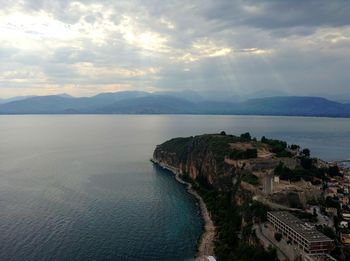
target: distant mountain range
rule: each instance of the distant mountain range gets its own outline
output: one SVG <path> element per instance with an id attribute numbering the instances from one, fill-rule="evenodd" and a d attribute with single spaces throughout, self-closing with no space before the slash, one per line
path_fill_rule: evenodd
<path id="1" fill-rule="evenodd" d="M 74 97 L 64 94 L 58 95 L 42 96 L 17 97 L 5 100 L 0 100 L 0 114 L 213 114 L 266 115 L 301 116 L 340 117 L 350 117 L 350 104 L 341 103 L 318 97 L 308 97 L 286 96 L 252 99 L 244 101 L 211 101 L 205 100 L 195 93 L 189 92 L 174 93 L 170 92 L 152 93 L 136 91 L 128 91 L 126 92 L 102 93 L 92 97 Z"/>
<path id="2" fill-rule="evenodd" d="M 8 103 L 12 101 L 14 101 L 26 99 L 31 97 L 35 97 L 33 96 L 19 96 L 10 98 L 5 99 L 1 99 L 0 97 L 0 104 L 3 104 Z"/>

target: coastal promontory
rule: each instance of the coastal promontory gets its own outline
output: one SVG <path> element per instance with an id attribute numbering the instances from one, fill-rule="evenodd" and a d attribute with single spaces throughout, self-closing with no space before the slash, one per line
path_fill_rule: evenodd
<path id="1" fill-rule="evenodd" d="M 204 203 L 205 209 L 200 205 L 204 223 L 204 232 L 199 241 L 199 253 L 197 257 L 214 255 L 218 260 L 277 260 L 292 259 L 309 253 L 296 251 L 292 254 L 288 253 L 288 247 L 292 242 L 286 238 L 280 238 L 280 232 L 269 225 L 268 214 L 272 211 L 285 211 L 290 213 L 302 222 L 308 223 L 316 233 L 335 231 L 333 222 L 324 222 L 330 214 L 324 212 L 329 203 L 324 194 L 328 182 L 343 175 L 341 170 L 335 165 L 310 156 L 310 150 L 294 144 L 289 145 L 283 141 L 263 137 L 259 139 L 254 138 L 248 133 L 237 135 L 230 135 L 223 132 L 216 134 L 209 134 L 171 139 L 157 146 L 153 155 L 153 161 L 160 166 L 169 170 L 174 173 L 179 181 L 188 184 L 188 190 Z M 330 243 L 327 253 L 333 250 L 333 241 L 326 236 Z M 286 246 L 281 245 L 280 241 L 286 242 Z M 212 222 L 213 229 L 207 225 Z M 316 207 L 311 212 L 309 207 Z"/>

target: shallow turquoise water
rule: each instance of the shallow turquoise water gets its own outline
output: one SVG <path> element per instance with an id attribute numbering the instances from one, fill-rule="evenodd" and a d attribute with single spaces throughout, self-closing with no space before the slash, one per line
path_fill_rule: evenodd
<path id="1" fill-rule="evenodd" d="M 170 174 L 154 167 L 149 160 L 152 155 L 155 145 L 175 136 L 187 136 L 224 130 L 228 133 L 239 133 L 250 131 L 253 135 L 279 138 L 308 147 L 312 150 L 314 155 L 330 160 L 350 158 L 350 119 L 275 117 L 235 116 L 179 116 L 175 115 L 141 116 L 119 115 L 79 115 L 63 116 L 0 116 L 0 260 L 180 260 L 191 259 L 195 253 L 197 240 L 201 231 L 201 222 L 194 199 L 186 193 L 184 187 L 177 183 Z"/>

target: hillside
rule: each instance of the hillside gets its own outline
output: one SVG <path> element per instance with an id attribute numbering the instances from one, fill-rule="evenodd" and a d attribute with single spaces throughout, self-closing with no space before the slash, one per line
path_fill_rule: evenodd
<path id="1" fill-rule="evenodd" d="M 255 114 L 258 112 L 263 115 L 277 115 L 300 116 L 298 115 L 307 116 L 349 116 L 350 114 L 349 105 L 339 103 L 322 98 L 316 97 L 293 97 L 290 96 L 286 97 L 276 97 L 257 99 L 253 99 L 242 103 L 239 110 L 243 113 L 250 114 Z"/>
<path id="2" fill-rule="evenodd" d="M 257 239 L 253 228 L 255 224 L 266 221 L 266 213 L 270 208 L 295 209 L 303 209 L 304 201 L 318 200 L 320 190 L 316 187 L 324 181 L 329 180 L 329 173 L 338 174 L 326 164 L 310 157 L 310 153 L 308 149 L 301 150 L 299 146 L 295 145 L 288 146 L 287 142 L 262 137 L 259 141 L 246 133 L 239 136 L 227 135 L 223 132 L 219 134 L 207 134 L 191 137 L 171 139 L 157 146 L 153 155 L 153 159 L 158 165 L 175 173 L 184 180 L 190 183 L 195 190 L 201 195 L 205 202 L 216 227 L 215 256 L 220 260 L 255 260 L 259 258 L 263 260 L 277 260 L 273 250 L 265 251 Z M 281 181 L 275 188 L 271 188 L 270 181 L 273 175 L 278 176 Z M 246 251 L 250 253 L 248 257 Z"/>
<path id="3" fill-rule="evenodd" d="M 227 185 L 231 187 L 231 178 L 242 170 L 253 171 L 265 171 L 272 170 L 278 166 L 281 162 L 293 169 L 301 166 L 300 157 L 296 156 L 297 151 L 291 150 L 284 141 L 272 140 L 264 138 L 260 141 L 253 139 L 247 133 L 240 136 L 221 134 L 206 134 L 193 137 L 181 138 L 175 138 L 165 142 L 157 146 L 154 152 L 153 158 L 159 162 L 170 166 L 185 176 L 194 180 L 198 180 L 208 187 L 214 188 L 218 190 L 228 190 Z"/>
<path id="4" fill-rule="evenodd" d="M 216 101 L 204 100 L 198 95 L 191 93 L 177 93 L 167 92 L 151 93 L 135 91 L 128 91 L 126 92 L 104 93 L 91 97 L 74 97 L 66 95 L 37 96 L 31 97 L 20 97 L 0 101 L 0 114 L 215 114 L 238 115 L 273 115 L 296 116 L 346 117 L 350 117 L 350 104 L 344 104 L 317 97 L 295 97 L 287 96 L 253 99 L 241 102 L 233 101 Z"/>

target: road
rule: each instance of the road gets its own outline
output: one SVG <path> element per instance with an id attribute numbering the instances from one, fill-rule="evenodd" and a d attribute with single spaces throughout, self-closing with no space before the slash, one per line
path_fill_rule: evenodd
<path id="1" fill-rule="evenodd" d="M 277 251 L 277 255 L 279 260 L 290 260 L 286 254 L 280 249 L 278 245 L 273 242 L 266 236 L 264 234 L 262 231 L 261 225 L 255 224 L 254 227 L 256 234 L 256 235 L 261 242 L 262 242 L 265 247 L 266 250 L 270 244 L 271 245 L 275 247 Z"/>

